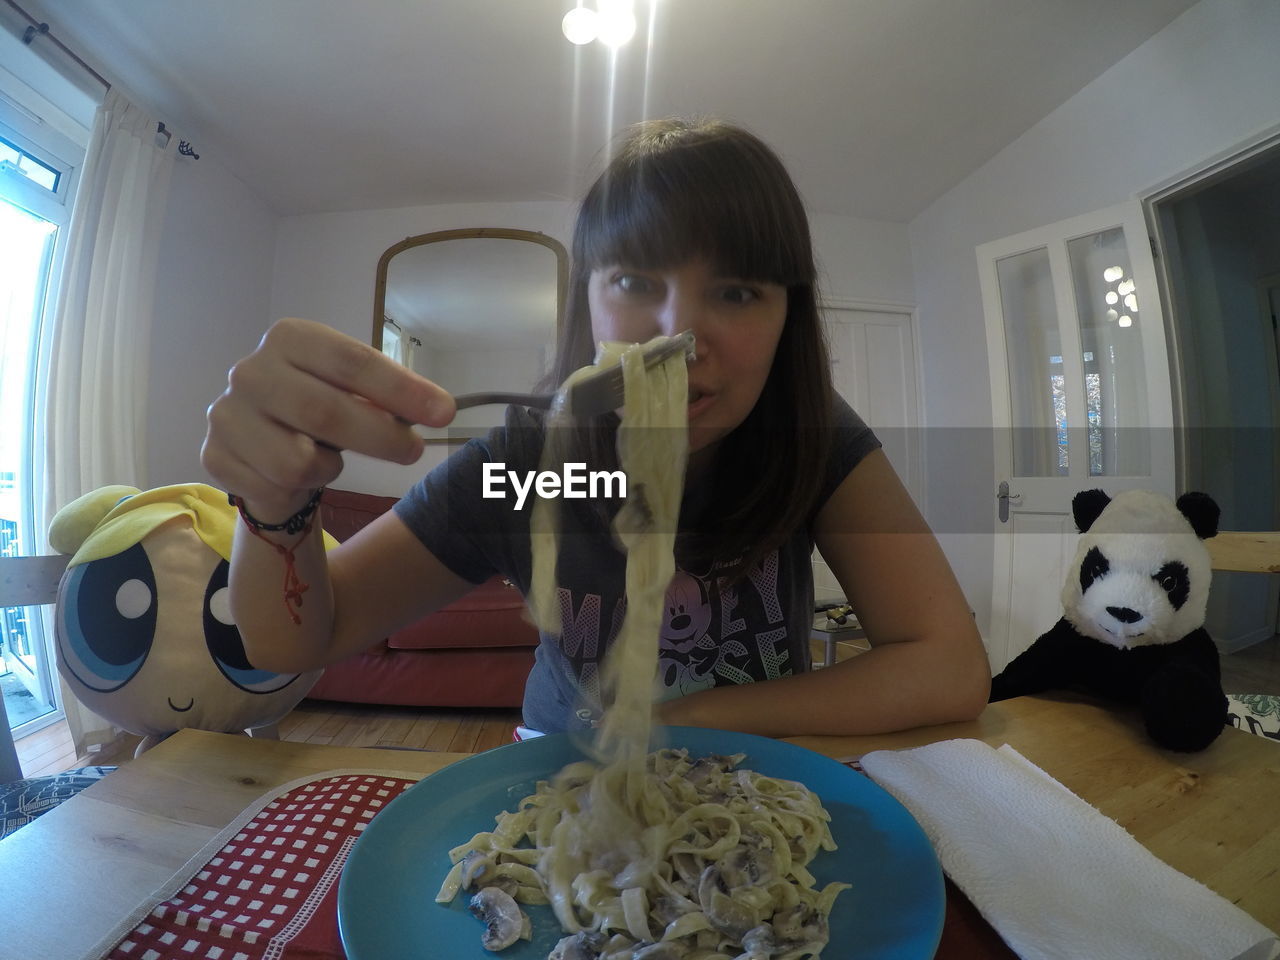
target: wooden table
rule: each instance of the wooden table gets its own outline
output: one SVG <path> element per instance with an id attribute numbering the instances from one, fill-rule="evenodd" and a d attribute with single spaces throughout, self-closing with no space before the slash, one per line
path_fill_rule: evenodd
<path id="1" fill-rule="evenodd" d="M 270 741 L 184 730 L 0 843 L 0 955 L 6 960 L 54 960 L 77 957 L 155 890 L 225 825 L 269 788 L 330 769 L 355 768 L 426 775 L 460 758 L 462 754 L 337 747 Z M 1006 742 L 1124 827 L 1159 857 L 1232 901 L 1274 930 L 1280 923 L 1280 744 L 1228 728 L 1209 750 L 1193 755 L 1172 754 L 1151 747 L 1133 716 L 1071 697 L 1022 698 L 991 705 L 977 721 L 857 738 L 807 737 L 791 741 L 836 758 L 858 756 L 875 749 L 908 747 L 950 738 L 972 737 L 996 746 Z M 948 907 L 948 932 L 970 921 Z"/>

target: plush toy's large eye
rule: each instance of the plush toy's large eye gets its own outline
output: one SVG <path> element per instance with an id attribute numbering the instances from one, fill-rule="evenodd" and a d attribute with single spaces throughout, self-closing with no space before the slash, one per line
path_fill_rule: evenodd
<path id="1" fill-rule="evenodd" d="M 1171 561 L 1162 566 L 1153 578 L 1165 592 L 1168 596 L 1171 604 L 1175 610 L 1180 609 L 1188 598 L 1190 590 L 1189 570 L 1185 565 L 1176 561 Z"/>
<path id="2" fill-rule="evenodd" d="M 1081 592 L 1087 591 L 1094 581 L 1106 575 L 1109 571 L 1109 562 L 1106 557 L 1097 547 L 1093 547 L 1087 552 L 1080 569 Z"/>
<path id="3" fill-rule="evenodd" d="M 152 647 L 155 631 L 157 613 L 155 577 L 148 556 L 140 543 L 121 553 L 76 566 L 72 569 L 59 609 L 59 645 L 65 667 L 84 685 L 96 691 L 109 692 L 126 684 L 140 669 Z"/>
<path id="4" fill-rule="evenodd" d="M 204 633 L 209 653 L 219 669 L 232 684 L 250 693 L 271 693 L 286 686 L 297 678 L 298 674 L 280 674 L 254 668 L 248 661 L 239 632 L 230 614 L 228 581 L 229 563 L 223 559 L 213 571 L 204 598 Z"/>

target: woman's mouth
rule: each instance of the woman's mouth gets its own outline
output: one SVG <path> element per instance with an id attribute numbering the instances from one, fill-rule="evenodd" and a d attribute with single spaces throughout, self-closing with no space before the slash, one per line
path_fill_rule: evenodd
<path id="1" fill-rule="evenodd" d="M 705 393 L 698 388 L 690 387 L 689 391 L 687 417 L 691 420 L 697 417 L 709 406 L 713 403 L 715 398 L 713 394 Z"/>

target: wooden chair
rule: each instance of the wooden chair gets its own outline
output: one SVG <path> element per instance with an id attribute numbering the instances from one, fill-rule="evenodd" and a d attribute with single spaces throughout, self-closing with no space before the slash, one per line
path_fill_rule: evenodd
<path id="1" fill-rule="evenodd" d="M 41 557 L 0 557 L 0 609 L 11 607 L 52 605 L 56 600 L 59 581 L 69 559 L 65 556 Z M 0 784 L 21 779 L 21 772 L 2 696 L 0 698 Z"/>
<path id="2" fill-rule="evenodd" d="M 1245 532 L 1235 531 L 1222 531 L 1204 542 L 1210 553 L 1212 570 L 1267 574 L 1280 574 L 1280 531 Z M 1264 694 L 1228 693 L 1229 711 L 1233 726 L 1280 741 L 1280 696 Z"/>
<path id="3" fill-rule="evenodd" d="M 1280 573 L 1280 531 L 1250 532 L 1220 531 L 1216 536 L 1204 541 L 1210 553 L 1212 570 L 1262 573 Z"/>
<path id="4" fill-rule="evenodd" d="M 57 775 L 23 779 L 2 696 L 0 699 L 0 838 L 83 789 L 114 768 L 97 767 L 68 771 Z M 41 557 L 0 557 L 0 608 L 20 606 L 41 606 L 56 602 L 58 583 L 69 559 L 65 556 Z"/>

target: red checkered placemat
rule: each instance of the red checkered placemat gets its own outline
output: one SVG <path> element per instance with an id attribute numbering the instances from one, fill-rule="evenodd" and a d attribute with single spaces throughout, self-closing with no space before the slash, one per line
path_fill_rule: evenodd
<path id="1" fill-rule="evenodd" d="M 146 905 L 111 936 L 111 948 L 97 955 L 109 960 L 339 960 L 345 957 L 339 940 L 336 917 L 337 882 L 350 850 L 373 816 L 418 779 L 413 776 L 351 770 L 287 784 L 261 799 L 215 838 Z"/>

